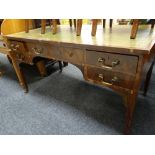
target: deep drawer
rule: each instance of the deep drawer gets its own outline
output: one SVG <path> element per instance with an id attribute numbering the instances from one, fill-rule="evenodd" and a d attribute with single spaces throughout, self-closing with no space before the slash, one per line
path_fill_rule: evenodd
<path id="1" fill-rule="evenodd" d="M 99 68 L 91 67 L 87 66 L 86 69 L 86 76 L 88 80 L 93 80 L 95 82 L 99 82 L 97 83 L 103 84 L 114 85 L 126 88 L 130 88 L 131 89 L 133 87 L 135 76 L 130 75 L 116 72 L 113 72 Z"/>

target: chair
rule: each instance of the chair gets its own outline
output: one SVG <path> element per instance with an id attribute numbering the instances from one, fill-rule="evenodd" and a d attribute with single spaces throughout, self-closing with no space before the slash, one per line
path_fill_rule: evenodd
<path id="1" fill-rule="evenodd" d="M 2 35 L 5 35 L 19 32 L 23 31 L 27 30 L 26 31 L 35 27 L 33 20 L 29 20 L 28 22 L 29 24 L 29 28 L 27 28 L 25 24 L 27 22 L 23 19 L 5 19 L 2 23 L 1 27 L 1 31 Z M 45 61 L 41 60 L 35 63 L 35 65 L 36 65 L 41 76 L 46 76 L 47 74 L 47 73 L 44 62 Z M 11 62 L 11 58 L 10 57 L 7 53 L 2 53 L 5 54 L 6 54 L 8 58 L 9 62 Z M 3 40 L 3 41 L 5 45 L 5 40 Z"/>
<path id="2" fill-rule="evenodd" d="M 56 34 L 57 32 L 57 25 L 61 23 L 60 22 L 59 19 L 51 19 L 52 31 L 53 34 Z M 41 34 L 44 34 L 45 33 L 46 25 L 46 19 L 41 19 Z M 72 26 L 72 19 L 69 19 L 69 22 L 71 28 Z M 73 20 L 74 24 L 74 28 L 76 28 L 76 19 Z"/>
<path id="3" fill-rule="evenodd" d="M 140 23 L 140 19 L 133 19 L 133 23 L 130 36 L 131 39 L 135 39 L 136 38 L 137 30 L 138 32 L 138 27 Z M 92 24 L 92 34 L 91 32 L 92 36 L 93 36 L 97 35 L 96 34 L 97 27 L 98 19 L 93 19 Z M 155 20 L 153 20 L 151 24 L 151 29 L 153 29 L 154 28 Z M 103 28 L 105 28 L 106 21 L 107 20 L 103 19 Z M 114 20 L 110 19 L 110 28 L 112 28 L 112 25 L 113 21 Z"/>

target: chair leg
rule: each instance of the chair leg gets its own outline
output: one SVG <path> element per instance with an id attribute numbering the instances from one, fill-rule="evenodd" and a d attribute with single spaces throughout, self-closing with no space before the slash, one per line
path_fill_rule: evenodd
<path id="1" fill-rule="evenodd" d="M 103 28 L 105 28 L 106 23 L 106 19 L 103 19 Z"/>
<path id="2" fill-rule="evenodd" d="M 68 66 L 68 62 L 63 62 L 63 66 L 65 67 Z"/>
<path id="3" fill-rule="evenodd" d="M 72 26 L 72 19 L 69 19 L 69 22 L 71 28 Z"/>
<path id="4" fill-rule="evenodd" d="M 57 20 L 56 19 L 52 19 L 52 33 L 55 34 L 57 33 Z"/>
<path id="5" fill-rule="evenodd" d="M 77 22 L 77 28 L 76 32 L 77 36 L 80 36 L 81 35 L 82 23 L 82 19 L 78 19 Z"/>
<path id="6" fill-rule="evenodd" d="M 74 21 L 74 28 L 76 28 L 76 19 L 72 20 Z"/>
<path id="7" fill-rule="evenodd" d="M 138 29 L 139 24 L 139 20 L 138 19 L 134 19 L 133 22 L 131 33 L 130 37 L 131 39 L 135 39 Z"/>
<path id="8" fill-rule="evenodd" d="M 62 65 L 61 61 L 58 61 L 59 65 L 60 72 L 62 72 Z"/>
<path id="9" fill-rule="evenodd" d="M 110 19 L 110 28 L 112 28 L 113 20 L 114 19 Z"/>
<path id="10" fill-rule="evenodd" d="M 155 19 L 154 19 L 152 24 L 151 25 L 151 29 L 153 29 L 155 24 Z"/>
<path id="11" fill-rule="evenodd" d="M 97 19 L 93 19 L 92 22 L 92 30 L 91 35 L 94 36 L 96 35 L 97 26 L 98 20 Z"/>
<path id="12" fill-rule="evenodd" d="M 42 78 L 43 77 L 47 76 L 47 71 L 45 65 L 44 60 L 42 60 L 35 63 L 35 64 Z"/>
<path id="13" fill-rule="evenodd" d="M 29 31 L 29 19 L 25 19 L 25 32 L 28 33 Z"/>
<path id="14" fill-rule="evenodd" d="M 46 24 L 46 19 L 42 19 L 41 22 L 41 34 L 45 34 Z"/>

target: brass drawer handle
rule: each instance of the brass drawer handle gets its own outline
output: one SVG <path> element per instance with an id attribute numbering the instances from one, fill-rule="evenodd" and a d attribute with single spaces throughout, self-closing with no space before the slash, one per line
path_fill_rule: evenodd
<path id="1" fill-rule="evenodd" d="M 115 76 L 110 80 L 113 82 L 118 82 L 118 78 L 119 77 Z"/>
<path id="2" fill-rule="evenodd" d="M 105 61 L 105 59 L 100 57 L 99 59 L 98 57 L 98 62 L 100 63 L 104 63 Z"/>
<path id="3" fill-rule="evenodd" d="M 120 61 L 118 60 L 114 60 L 112 63 L 112 67 L 114 67 L 120 64 Z"/>
<path id="4" fill-rule="evenodd" d="M 99 74 L 98 76 L 102 81 L 104 78 L 103 74 Z"/>
<path id="5" fill-rule="evenodd" d="M 111 83 L 109 83 L 104 81 L 103 82 L 104 78 L 103 74 L 98 74 L 98 78 L 103 81 L 100 81 L 103 83 L 101 84 L 109 85 L 113 85 L 114 82 L 118 82 L 118 77 L 114 76 L 111 80 Z"/>
<path id="6" fill-rule="evenodd" d="M 35 54 L 39 55 L 43 53 L 43 48 L 39 48 L 33 47 L 32 50 Z"/>
<path id="7" fill-rule="evenodd" d="M 19 49 L 20 45 L 16 44 L 11 43 L 13 44 L 10 45 L 12 50 L 15 51 L 17 51 Z"/>
<path id="8" fill-rule="evenodd" d="M 100 57 L 99 59 L 98 57 L 98 62 L 100 63 L 102 68 L 111 70 L 112 68 L 120 64 L 120 61 L 119 60 L 115 60 L 111 63 L 111 67 L 110 65 L 106 65 L 105 63 L 105 59 Z"/>
<path id="9" fill-rule="evenodd" d="M 113 83 L 109 83 L 104 81 L 103 82 L 104 78 L 103 74 L 98 74 L 98 77 L 102 80 L 101 83 L 105 85 L 111 86 L 112 84 Z"/>

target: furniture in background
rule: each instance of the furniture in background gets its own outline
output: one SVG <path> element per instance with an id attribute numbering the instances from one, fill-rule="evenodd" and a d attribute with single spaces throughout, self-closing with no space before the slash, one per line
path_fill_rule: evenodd
<path id="1" fill-rule="evenodd" d="M 140 24 L 140 19 L 133 19 L 133 24 L 132 25 L 130 37 L 131 39 L 135 39 L 136 38 L 137 30 L 138 32 L 138 27 Z M 97 26 L 98 22 L 98 19 L 93 19 L 92 22 L 92 34 L 91 32 L 92 36 L 94 36 L 96 35 Z M 152 30 L 154 28 L 155 20 L 152 20 L 151 27 Z M 103 19 L 103 28 L 105 28 L 106 20 L 107 19 Z M 113 21 L 114 20 L 110 19 L 110 24 L 109 25 L 111 29 L 112 27 L 112 25 Z"/>
<path id="2" fill-rule="evenodd" d="M 137 38 L 136 37 L 136 33 L 137 35 L 138 28 L 140 24 L 140 19 L 134 19 L 133 21 L 133 25 L 132 26 L 130 38 L 133 39 Z M 151 29 L 153 29 L 154 28 L 155 20 L 153 20 L 151 24 Z"/>
<path id="3" fill-rule="evenodd" d="M 30 20 L 28 21 L 28 25 L 25 23 L 27 23 L 26 20 L 22 19 L 6 19 L 2 22 L 1 29 L 2 35 L 12 34 L 14 33 L 23 31 L 35 28 L 35 25 L 34 20 Z M 1 42 L 3 42 L 3 47 L 1 47 L 0 53 L 2 53 L 6 55 L 10 63 L 12 63 L 14 67 L 18 78 L 20 83 L 25 90 L 26 93 L 28 90 L 27 84 L 23 81 L 25 81 L 25 79 L 20 79 L 22 78 L 21 73 L 22 75 L 22 71 L 20 72 L 16 69 L 17 67 L 20 68 L 19 64 L 25 62 L 25 57 L 23 57 L 22 50 L 17 53 L 16 54 L 16 59 L 17 57 L 20 63 L 15 65 L 13 59 L 14 58 L 10 56 L 12 51 L 10 51 L 8 47 L 7 47 L 5 43 L 7 42 L 6 38 L 0 37 L 2 38 Z M 42 77 L 47 76 L 47 72 L 45 64 L 45 59 L 41 58 L 36 58 L 34 62 L 31 63 L 31 65 L 35 64 L 39 72 Z M 62 63 L 59 61 L 51 60 L 47 60 L 49 61 L 53 61 L 50 64 L 54 65 L 53 64 L 58 62 L 59 64 L 60 71 L 62 71 Z M 18 46 L 12 46 L 13 50 L 14 49 L 18 48 Z M 22 81 L 26 84 L 21 84 L 23 83 L 20 81 Z M 29 26 L 29 28 L 26 27 Z M 66 65 L 67 64 L 63 65 L 66 66 Z"/>
<path id="4" fill-rule="evenodd" d="M 36 56 L 63 61 L 71 63 L 76 66 L 80 69 L 83 75 L 85 80 L 98 85 L 108 87 L 115 91 L 123 97 L 126 110 L 125 119 L 125 128 L 124 130 L 127 135 L 130 132 L 133 115 L 136 104 L 137 95 L 143 79 L 145 80 L 145 89 L 149 82 L 151 75 L 151 71 L 153 67 L 154 62 L 155 50 L 155 37 L 150 33 L 150 29 L 146 26 L 144 31 L 140 33 L 146 37 L 139 37 L 139 34 L 136 39 L 131 42 L 128 38 L 131 32 L 130 26 L 121 27 L 121 32 L 120 30 L 120 26 L 113 26 L 113 33 L 109 33 L 106 31 L 101 31 L 100 35 L 97 36 L 92 39 L 91 35 L 76 37 L 72 39 L 77 33 L 66 26 L 59 25 L 58 27 L 61 33 L 61 38 L 59 34 L 49 35 L 52 34 L 49 30 L 48 35 L 44 35 L 39 38 L 40 31 L 36 30 L 37 29 L 32 30 L 28 33 L 23 32 L 9 35 L 5 35 L 7 42 L 8 47 L 12 49 L 11 55 L 13 58 L 15 65 L 20 63 L 16 53 L 22 51 L 23 56 L 26 63 L 31 64 Z M 82 24 L 80 18 L 77 23 L 77 27 Z M 84 29 L 84 34 L 88 34 L 89 29 Z M 33 50 L 31 50 L 36 47 L 37 53 Z M 18 64 L 16 70 L 20 71 L 20 67 L 19 69 Z M 13 47 L 19 47 L 15 49 Z M 20 76 L 24 76 L 22 73 Z M 25 84 L 23 81 L 23 85 Z"/>
<path id="5" fill-rule="evenodd" d="M 55 34 L 57 33 L 57 25 L 60 25 L 60 20 L 58 19 L 48 19 L 48 25 L 51 26 L 52 26 L 52 33 Z M 46 30 L 47 23 L 47 19 L 41 19 L 41 34 L 45 34 Z M 26 26 L 25 32 L 28 33 L 29 31 L 29 20 L 27 20 L 29 19 L 25 20 L 25 28 Z M 71 28 L 72 26 L 72 19 L 69 19 L 69 24 Z M 76 19 L 73 19 L 74 27 L 75 29 L 76 27 Z"/>

